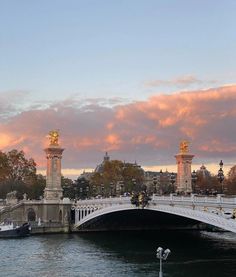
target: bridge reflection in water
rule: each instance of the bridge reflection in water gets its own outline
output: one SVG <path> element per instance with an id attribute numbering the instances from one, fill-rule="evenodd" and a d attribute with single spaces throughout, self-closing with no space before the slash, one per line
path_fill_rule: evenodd
<path id="1" fill-rule="evenodd" d="M 228 198 L 220 196 L 214 197 L 182 196 L 153 196 L 146 207 L 142 208 L 132 205 L 129 197 L 94 199 L 82 200 L 73 205 L 72 209 L 74 214 L 74 221 L 73 230 L 96 230 L 119 229 L 149 229 L 172 228 L 200 228 L 199 223 L 204 223 L 210 225 L 229 231 L 236 232 L 236 222 L 235 218 L 236 212 L 236 198 Z"/>

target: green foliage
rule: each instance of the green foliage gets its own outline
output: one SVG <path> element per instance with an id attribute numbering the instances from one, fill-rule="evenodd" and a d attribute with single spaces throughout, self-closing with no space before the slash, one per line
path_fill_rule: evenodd
<path id="1" fill-rule="evenodd" d="M 75 187 L 73 182 L 74 181 L 69 178 L 67 178 L 63 176 L 61 178 L 61 183 L 63 190 L 63 196 L 66 197 L 71 198 L 69 199 L 73 199 L 77 198 L 75 196 L 76 192 L 74 188 Z"/>
<path id="2" fill-rule="evenodd" d="M 75 181 L 74 185 L 75 193 L 75 199 L 82 199 L 89 198 L 92 194 L 92 188 L 88 180 L 84 178 L 79 178 Z"/>

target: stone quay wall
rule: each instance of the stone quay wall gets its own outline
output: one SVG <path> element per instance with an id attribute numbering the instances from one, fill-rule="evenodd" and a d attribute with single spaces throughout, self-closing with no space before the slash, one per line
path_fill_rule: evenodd
<path id="1" fill-rule="evenodd" d="M 70 215 L 71 205 L 70 201 L 65 201 L 61 200 L 57 201 L 42 200 L 38 201 L 23 200 L 13 205 L 8 205 L 1 207 L 0 212 L 0 222 L 8 221 L 11 220 L 15 225 L 20 225 L 26 222 L 30 222 L 32 229 L 32 234 L 55 233 L 66 233 L 70 231 L 70 225 L 69 227 L 70 219 Z"/>

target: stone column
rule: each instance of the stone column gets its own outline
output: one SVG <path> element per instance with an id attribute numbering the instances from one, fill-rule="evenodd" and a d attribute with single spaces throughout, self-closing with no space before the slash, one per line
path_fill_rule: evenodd
<path id="1" fill-rule="evenodd" d="M 191 193 L 192 191 L 192 177 L 191 166 L 194 155 L 188 153 L 188 142 L 184 141 L 180 143 L 180 153 L 175 156 L 177 165 L 177 178 L 176 182 L 177 186 L 177 190 L 175 191 L 182 193 Z"/>
<path id="2" fill-rule="evenodd" d="M 57 140 L 56 142 L 51 140 L 51 142 L 48 148 L 44 149 L 45 153 L 46 153 L 47 163 L 46 183 L 46 187 L 44 191 L 44 199 L 47 200 L 60 200 L 63 195 L 63 190 L 61 186 L 61 165 L 62 153 L 64 150 L 59 145 Z"/>

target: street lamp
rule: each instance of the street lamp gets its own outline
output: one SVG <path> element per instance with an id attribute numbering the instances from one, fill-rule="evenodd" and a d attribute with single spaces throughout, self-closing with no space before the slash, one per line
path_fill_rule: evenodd
<path id="1" fill-rule="evenodd" d="M 86 195 L 88 199 L 89 197 L 89 190 L 90 190 L 88 185 L 87 187 L 86 185 Z"/>
<path id="2" fill-rule="evenodd" d="M 132 180 L 133 186 L 133 190 L 136 191 L 136 179 L 134 177 Z"/>
<path id="3" fill-rule="evenodd" d="M 162 266 L 162 260 L 166 260 L 168 256 L 171 252 L 170 249 L 168 249 L 164 250 L 162 247 L 158 247 L 156 253 L 157 251 L 156 257 L 160 260 L 160 264 L 159 277 L 163 277 Z"/>
<path id="4" fill-rule="evenodd" d="M 171 188 L 172 192 L 175 192 L 174 186 L 175 180 L 175 174 L 172 172 L 170 176 L 170 182 L 172 186 Z"/>
<path id="5" fill-rule="evenodd" d="M 223 194 L 224 191 L 223 186 L 224 177 L 224 173 L 222 167 L 223 169 L 223 161 L 221 160 L 219 164 L 220 168 L 218 171 L 218 173 L 217 177 L 220 183 L 221 187 L 221 193 Z"/>
<path id="6" fill-rule="evenodd" d="M 80 195 L 81 200 L 83 197 L 83 188 L 81 186 L 79 189 Z"/>
<path id="7" fill-rule="evenodd" d="M 101 184 L 101 192 L 103 198 L 104 195 L 104 184 Z"/>
<path id="8" fill-rule="evenodd" d="M 97 196 L 96 195 L 96 186 L 94 184 L 92 187 L 93 193 L 93 197 Z"/>
<path id="9" fill-rule="evenodd" d="M 197 178 L 197 174 L 195 170 L 193 170 L 192 175 L 193 189 L 193 193 L 195 193 L 196 185 Z"/>
<path id="10" fill-rule="evenodd" d="M 159 179 L 159 194 L 162 195 L 162 189 L 163 177 L 163 173 L 162 168 L 159 173 L 160 178 Z"/>
<path id="11" fill-rule="evenodd" d="M 112 197 L 113 191 L 113 182 L 111 182 L 110 185 L 110 197 Z"/>
<path id="12" fill-rule="evenodd" d="M 120 181 L 120 191 L 122 196 L 124 192 L 123 190 L 124 186 L 124 185 L 123 181 Z"/>
<path id="13" fill-rule="evenodd" d="M 153 177 L 153 183 L 154 187 L 153 190 L 155 194 L 157 191 L 157 177 L 155 174 Z"/>

